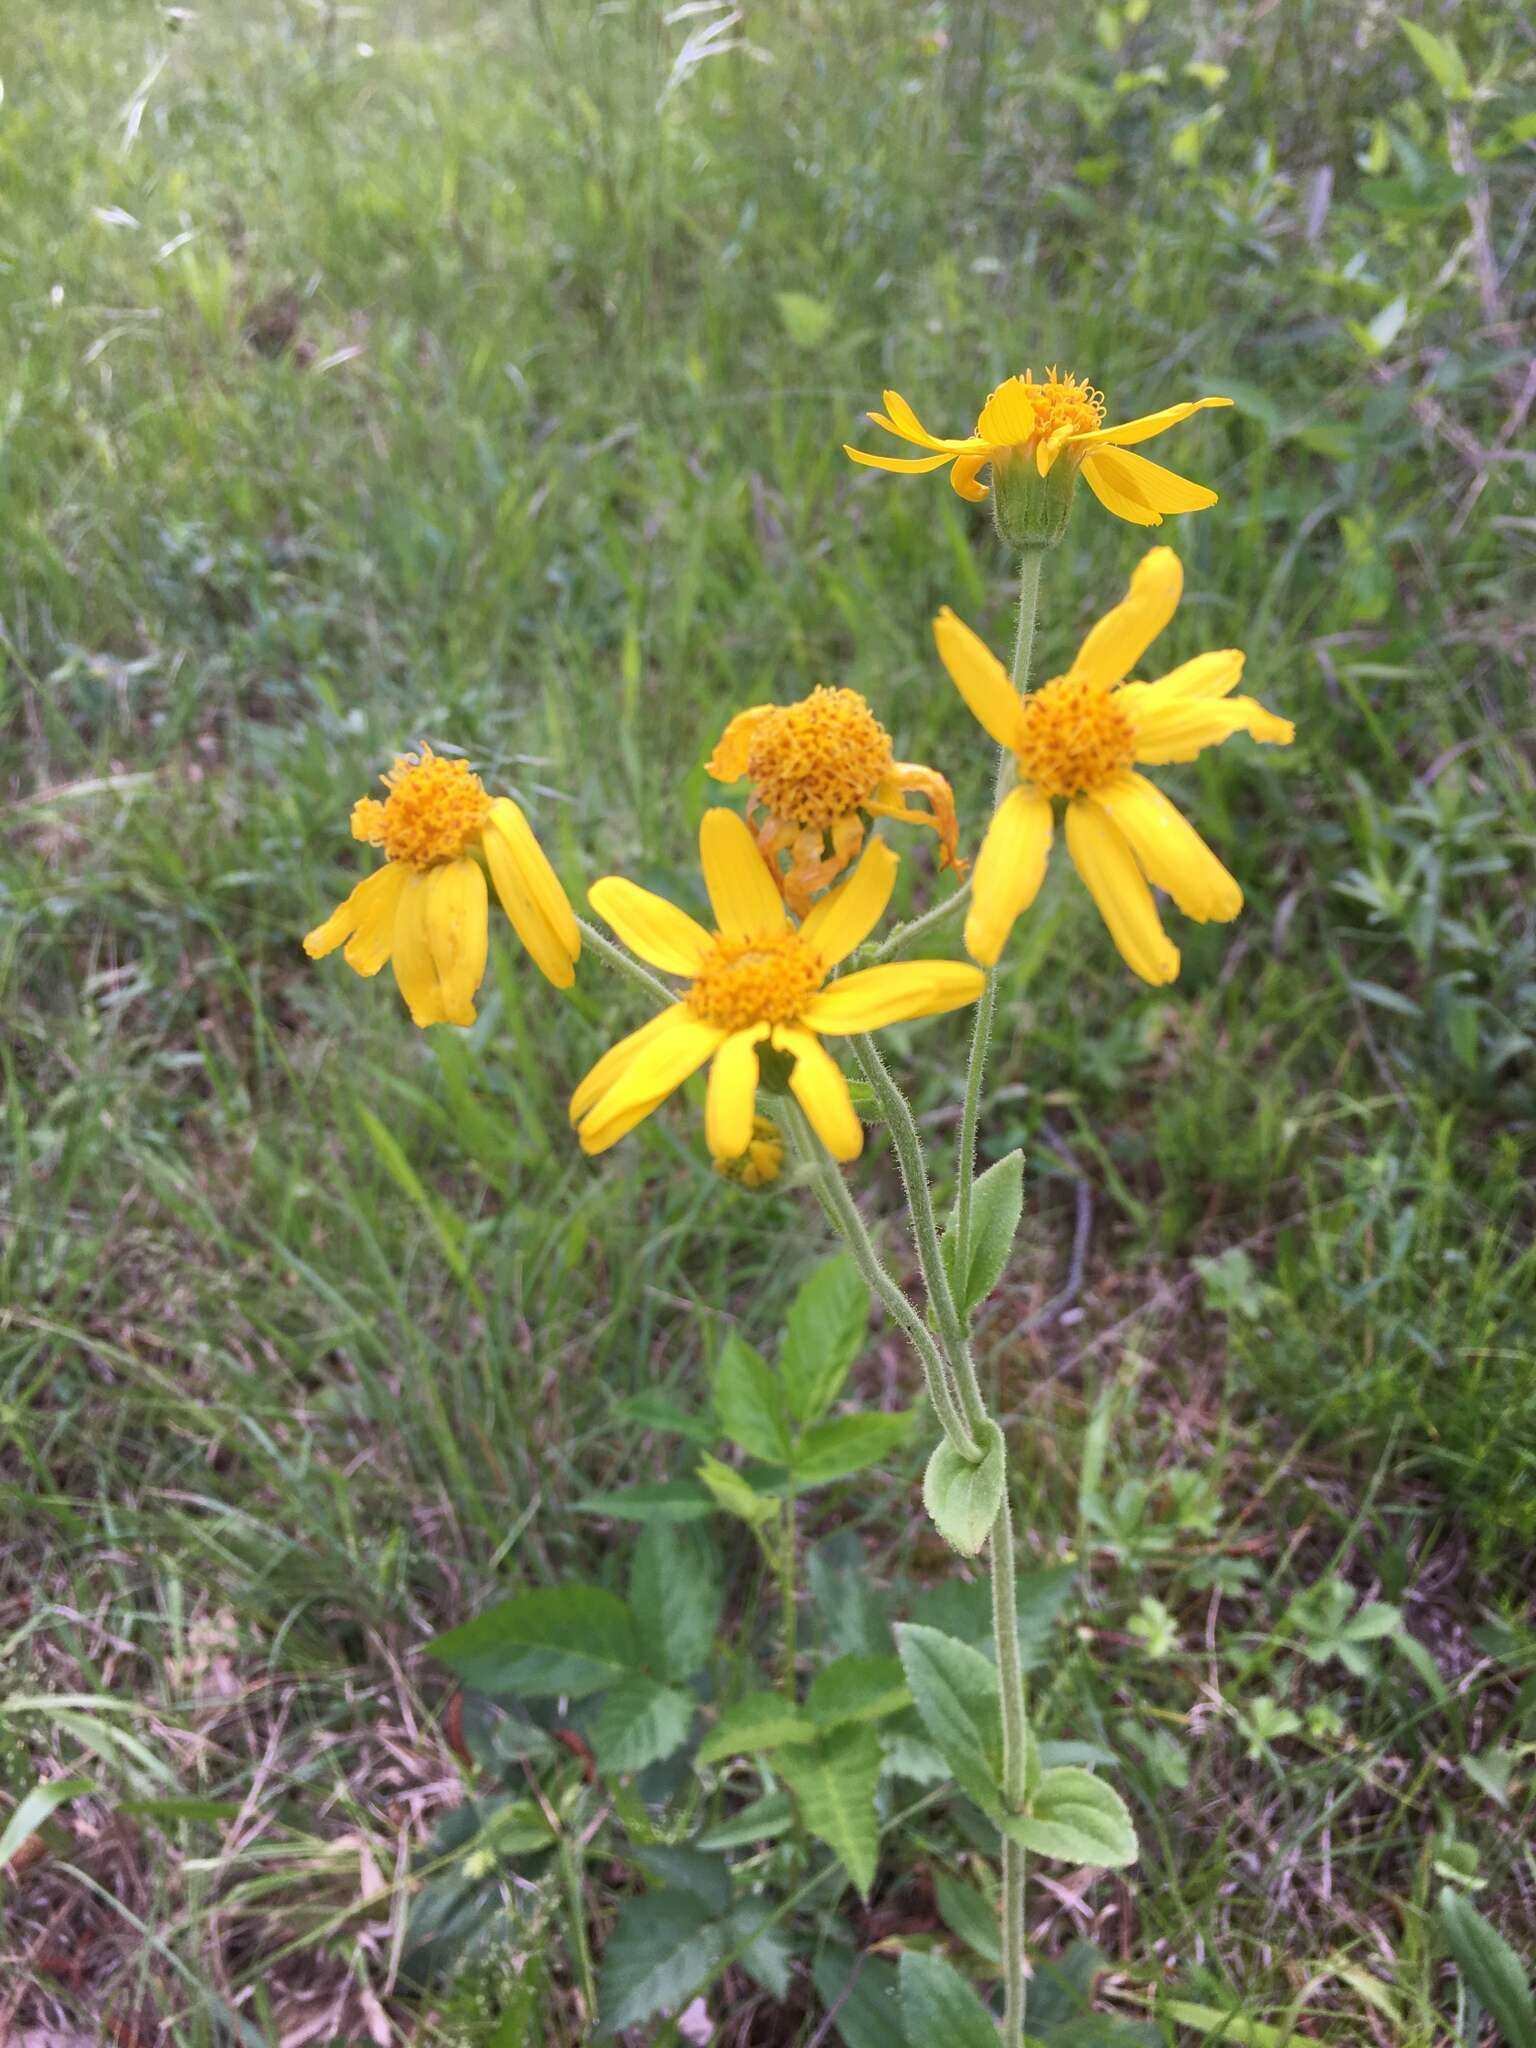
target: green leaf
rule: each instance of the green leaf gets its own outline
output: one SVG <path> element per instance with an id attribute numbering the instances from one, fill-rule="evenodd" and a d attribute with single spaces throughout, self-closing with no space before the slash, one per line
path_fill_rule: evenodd
<path id="1" fill-rule="evenodd" d="M 946 1926 L 984 1960 L 998 1968 L 1002 1962 L 998 1906 L 974 1886 L 940 1872 L 935 1878 L 935 1894 L 939 1913 Z"/>
<path id="2" fill-rule="evenodd" d="M 788 1745 L 809 1743 L 816 1738 L 816 1726 L 782 1696 L 761 1690 L 747 1695 L 726 1708 L 697 1751 L 696 1761 L 701 1767 L 738 1755 L 771 1751 Z"/>
<path id="3" fill-rule="evenodd" d="M 1410 43 L 1433 80 L 1447 98 L 1458 101 L 1469 99 L 1473 94 L 1466 66 L 1457 46 L 1449 36 L 1434 33 L 1417 23 L 1402 17 L 1397 17 L 1398 26 Z"/>
<path id="4" fill-rule="evenodd" d="M 845 1951 L 825 1947 L 813 1963 L 813 1978 L 818 1996 L 831 2018 L 836 2038 L 846 2048 L 906 2048 L 896 2036 L 898 1976 L 896 1966 L 869 1954 L 851 1959 Z"/>
<path id="5" fill-rule="evenodd" d="M 575 1584 L 531 1591 L 501 1602 L 466 1623 L 437 1637 L 426 1649 L 466 1685 L 485 1693 L 584 1697 L 639 1669 L 645 1659 L 629 1606 L 612 1593 L 595 1586 Z"/>
<path id="6" fill-rule="evenodd" d="M 674 1754 L 688 1738 L 696 1706 L 691 1695 L 636 1674 L 615 1684 L 600 1703 L 592 1728 L 593 1748 L 599 1768 L 607 1775 L 634 1774 Z"/>
<path id="7" fill-rule="evenodd" d="M 1446 1885 L 1439 1895 L 1439 1918 L 1446 1941 L 1468 1987 L 1494 2020 L 1508 2048 L 1536 2048 L 1536 2003 L 1519 1957 L 1505 1939 L 1465 1896 Z"/>
<path id="8" fill-rule="evenodd" d="M 878 1738 L 868 1725 L 849 1725 L 821 1735 L 813 1745 L 786 1750 L 776 1758 L 776 1768 L 795 1794 L 805 1829 L 832 1849 L 863 1897 L 868 1897 L 877 1866 L 879 1831 L 875 1800 L 883 1758 Z"/>
<path id="9" fill-rule="evenodd" d="M 715 1430 L 708 1419 L 683 1408 L 666 1393 L 658 1388 L 647 1388 L 616 1403 L 618 1415 L 644 1429 L 680 1435 L 692 1441 L 706 1446 L 715 1440 Z"/>
<path id="10" fill-rule="evenodd" d="M 749 1455 L 780 1466 L 789 1462 L 790 1446 L 783 1393 L 777 1378 L 762 1356 L 734 1331 L 727 1338 L 714 1374 L 713 1403 L 722 1431 Z"/>
<path id="11" fill-rule="evenodd" d="M 793 1811 L 788 1794 L 776 1792 L 758 1799 L 697 1837 L 697 1846 L 703 1850 L 718 1851 L 776 1839 L 789 1830 L 793 1822 Z"/>
<path id="12" fill-rule="evenodd" d="M 1232 2048 L 1296 2048 L 1297 2038 L 1294 2028 L 1269 2025 L 1212 2007 L 1180 2001 L 1169 2001 L 1159 2005 L 1159 2013 L 1181 2025 L 1199 2030 L 1221 2044 L 1232 2044 Z"/>
<path id="13" fill-rule="evenodd" d="M 773 1498 L 759 1494 L 739 1472 L 713 1457 L 706 1456 L 699 1461 L 698 1476 L 719 1508 L 756 1528 L 775 1518 L 779 1512 L 778 1503 Z"/>
<path id="14" fill-rule="evenodd" d="M 914 1410 L 840 1416 L 811 1424 L 803 1432 L 793 1451 L 792 1470 L 799 1485 L 814 1485 L 850 1475 L 882 1461 L 910 1438 L 916 1419 Z"/>
<path id="15" fill-rule="evenodd" d="M 873 1585 L 860 1541 L 851 1530 L 845 1529 L 811 1546 L 806 1555 L 805 1570 L 820 1643 L 826 1648 L 869 1655 L 886 1654 L 892 1642 L 890 1626 L 880 1596 Z"/>
<path id="16" fill-rule="evenodd" d="M 959 1972 L 937 1955 L 909 1951 L 900 1956 L 899 1983 L 902 2022 L 909 2043 L 943 2044 L 943 2048 L 998 2048 L 998 2024 Z"/>
<path id="17" fill-rule="evenodd" d="M 677 2011 L 701 1981 L 706 1981 L 723 1955 L 722 1927 L 703 1900 L 684 1890 L 664 1889 L 625 1901 L 609 1937 L 602 1958 L 599 1988 L 600 2024 L 596 2038 L 607 2038 L 662 2014 Z"/>
<path id="18" fill-rule="evenodd" d="M 1118 1793 L 1108 1784 L 1082 1768 L 1067 1766 L 1044 1771 L 1033 1793 L 1027 1815 L 1004 1818 L 1004 1831 L 1034 1852 L 1081 1866 L 1120 1868 L 1135 1862 L 1137 1853 L 1136 1835 L 1129 1811 Z"/>
<path id="19" fill-rule="evenodd" d="M 83 1778 L 65 1778 L 39 1783 L 20 1800 L 0 1834 L 0 1870 L 7 1868 L 23 1844 L 35 1834 L 58 1807 L 73 1799 L 95 1793 L 95 1784 Z"/>
<path id="20" fill-rule="evenodd" d="M 1001 1712 L 996 1668 L 984 1654 L 934 1628 L 908 1623 L 896 1629 L 900 1661 L 923 1724 L 945 1758 L 962 1790 L 995 1819 L 1001 1814 Z"/>
<path id="21" fill-rule="evenodd" d="M 801 1288 L 790 1308 L 780 1358 L 780 1375 L 788 1406 L 797 1420 L 810 1423 L 822 1417 L 835 1400 L 866 1339 L 870 1305 L 868 1291 L 851 1258 L 844 1253 L 819 1264 Z"/>
<path id="22" fill-rule="evenodd" d="M 913 1698 L 904 1680 L 900 1661 L 894 1656 L 871 1656 L 850 1655 L 838 1659 L 817 1673 L 808 1690 L 804 1708 L 814 1723 L 828 1727 L 842 1723 L 882 1719 L 911 1705 Z"/>
<path id="23" fill-rule="evenodd" d="M 644 1528 L 635 1550 L 630 1579 L 630 1607 L 651 1665 L 665 1678 L 685 1681 L 705 1665 L 716 1634 L 723 1595 L 715 1564 L 716 1548 L 700 1530 L 655 1522 Z"/>
<path id="24" fill-rule="evenodd" d="M 798 291 L 782 291 L 774 295 L 785 331 L 794 345 L 808 350 L 820 347 L 831 332 L 836 320 L 836 311 L 832 306 Z"/>
<path id="25" fill-rule="evenodd" d="M 606 1517 L 643 1522 L 682 1522 L 706 1519 L 717 1511 L 717 1503 L 708 1490 L 694 1478 L 656 1482 L 643 1482 L 624 1489 L 588 1496 L 573 1503 L 575 1511 Z"/>
<path id="26" fill-rule="evenodd" d="M 1024 1153 L 1018 1148 L 984 1171 L 973 1184 L 971 1226 L 966 1274 L 955 1273 L 955 1233 L 959 1200 L 951 1211 L 942 1250 L 961 1315 L 967 1315 L 988 1298 L 1001 1279 L 1009 1259 L 1022 1212 Z"/>
<path id="27" fill-rule="evenodd" d="M 640 1869 L 657 1884 L 688 1892 L 702 1901 L 718 1917 L 730 1912 L 732 1900 L 732 1887 L 729 1864 L 721 1855 L 704 1852 L 698 1844 L 667 1845 L 630 1842 L 628 1853 Z"/>
<path id="28" fill-rule="evenodd" d="M 983 1454 L 979 1463 L 968 1462 L 946 1436 L 928 1461 L 922 1493 L 927 1511 L 941 1534 L 960 1554 L 973 1557 L 981 1551 L 994 1524 L 1001 1503 L 1006 1472 L 1006 1450 L 1002 1430 L 990 1418 L 981 1425 L 980 1440 Z"/>

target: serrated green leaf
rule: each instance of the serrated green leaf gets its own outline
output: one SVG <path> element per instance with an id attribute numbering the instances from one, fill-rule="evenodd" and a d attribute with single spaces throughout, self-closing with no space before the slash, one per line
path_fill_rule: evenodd
<path id="1" fill-rule="evenodd" d="M 963 1277 L 955 1271 L 955 1232 L 959 1202 L 952 1208 L 942 1248 L 946 1266 L 962 1315 L 968 1315 L 992 1293 L 1007 1267 L 1022 1212 L 1024 1153 L 1018 1148 L 985 1170 L 974 1182 L 967 1269 Z"/>
<path id="2" fill-rule="evenodd" d="M 838 1659 L 817 1673 L 806 1692 L 805 1711 L 819 1726 L 830 1727 L 841 1723 L 880 1720 L 911 1705 L 913 1697 L 906 1685 L 899 1660 L 894 1656 L 849 1655 Z"/>
<path id="3" fill-rule="evenodd" d="M 1043 1771 L 1032 1795 L 1027 1815 L 1005 1817 L 1003 1830 L 1033 1852 L 1082 1866 L 1119 1869 L 1134 1862 L 1138 1853 L 1134 1827 L 1128 1808 L 1113 1787 L 1079 1767 L 1065 1766 Z"/>
<path id="4" fill-rule="evenodd" d="M 758 1352 L 734 1331 L 726 1339 L 716 1369 L 713 1388 L 713 1406 L 723 1432 L 751 1456 L 779 1466 L 789 1462 L 790 1445 L 784 1397 L 778 1378 Z"/>
<path id="5" fill-rule="evenodd" d="M 870 1306 L 869 1293 L 850 1256 L 841 1253 L 818 1266 L 799 1290 L 790 1308 L 780 1355 L 780 1376 L 789 1410 L 801 1422 L 814 1422 L 824 1415 L 839 1393 L 866 1340 Z"/>
<path id="6" fill-rule="evenodd" d="M 918 1624 L 898 1625 L 896 1633 L 901 1664 L 925 1728 L 948 1763 L 961 1789 L 995 1819 L 1001 1814 L 1001 1715 L 996 1666 L 981 1652 L 936 1629 Z"/>
<path id="7" fill-rule="evenodd" d="M 716 1915 L 722 1917 L 730 1912 L 733 1892 L 729 1863 L 720 1855 L 706 1852 L 698 1843 L 674 1845 L 630 1843 L 628 1854 L 647 1877 L 659 1885 L 688 1892 L 703 1902 Z"/>
<path id="8" fill-rule="evenodd" d="M 660 2014 L 678 2010 L 698 1982 L 706 1978 L 722 1954 L 722 1927 L 702 1900 L 686 1891 L 667 1889 L 626 1900 L 611 1931 L 602 1958 L 599 1988 L 600 2024 L 596 2038 L 609 2038 L 626 2028 L 638 2026 Z"/>
<path id="9" fill-rule="evenodd" d="M 941 1534 L 961 1555 L 976 1556 L 984 1546 L 1001 1504 L 1006 1474 L 1006 1447 L 1000 1427 L 988 1418 L 978 1433 L 983 1454 L 979 1464 L 967 1461 L 946 1436 L 929 1459 L 922 1492 L 926 1509 Z"/>
<path id="10" fill-rule="evenodd" d="M 883 1758 L 878 1738 L 868 1725 L 850 1725 L 824 1733 L 811 1745 L 783 1750 L 776 1758 L 776 1768 L 795 1795 L 805 1829 L 833 1850 L 862 1896 L 868 1897 L 877 1866 L 879 1834 L 875 1797 Z"/>
<path id="11" fill-rule="evenodd" d="M 843 2048 L 905 2048 L 896 2035 L 898 1973 L 895 1965 L 867 1953 L 854 1960 L 846 1952 L 826 1947 L 814 1960 L 813 1978 L 818 1995 Z"/>
<path id="12" fill-rule="evenodd" d="M 758 1690 L 728 1706 L 698 1749 L 696 1761 L 702 1767 L 734 1756 L 772 1751 L 791 1745 L 808 1743 L 816 1739 L 816 1725 L 781 1695 Z"/>
<path id="13" fill-rule="evenodd" d="M 793 1809 L 787 1793 L 776 1792 L 760 1798 L 698 1836 L 697 1847 L 707 1851 L 723 1850 L 775 1839 L 787 1831 L 793 1823 Z"/>
<path id="14" fill-rule="evenodd" d="M 1441 1929 L 1466 1983 L 1495 2022 L 1508 2048 L 1536 2048 L 1536 2002 L 1522 1964 L 1514 1949 L 1464 1895 L 1447 1886 L 1442 1889 L 1438 1900 Z"/>
<path id="15" fill-rule="evenodd" d="M 1461 102 L 1471 97 L 1471 84 L 1465 63 L 1456 44 L 1449 36 L 1432 32 L 1417 22 L 1398 16 L 1397 24 L 1435 83 L 1447 98 Z"/>
<path id="16" fill-rule="evenodd" d="M 719 1508 L 756 1528 L 775 1518 L 779 1511 L 778 1504 L 773 1498 L 759 1494 L 737 1470 L 707 1455 L 700 1460 L 697 1476 Z"/>
<path id="17" fill-rule="evenodd" d="M 564 1694 L 580 1699 L 641 1668 L 644 1654 L 631 1611 L 624 1601 L 604 1589 L 579 1583 L 527 1592 L 495 1605 L 472 1620 L 437 1637 L 426 1650 L 468 1686 L 485 1693 L 513 1693 L 530 1697 Z"/>
<path id="18" fill-rule="evenodd" d="M 688 1738 L 695 1710 L 694 1697 L 648 1677 L 636 1675 L 622 1679 L 611 1688 L 600 1703 L 592 1728 L 592 1744 L 599 1768 L 607 1775 L 634 1774 L 674 1754 Z"/>
<path id="19" fill-rule="evenodd" d="M 792 1455 L 792 1468 L 797 1485 L 811 1486 L 846 1477 L 881 1462 L 910 1438 L 916 1419 L 913 1409 L 894 1413 L 881 1412 L 840 1416 L 810 1424 L 798 1439 Z"/>
<path id="20" fill-rule="evenodd" d="M 998 2048 L 998 2024 L 959 1972 L 939 1956 L 909 1951 L 900 1956 L 899 1985 L 902 2023 L 909 2043 L 943 2044 L 943 2048 Z"/>
<path id="21" fill-rule="evenodd" d="M 714 1545 L 697 1529 L 654 1522 L 643 1529 L 635 1551 L 630 1578 L 630 1605 L 651 1666 L 665 1679 L 686 1680 L 706 1664 L 719 1620 L 722 1597 Z"/>

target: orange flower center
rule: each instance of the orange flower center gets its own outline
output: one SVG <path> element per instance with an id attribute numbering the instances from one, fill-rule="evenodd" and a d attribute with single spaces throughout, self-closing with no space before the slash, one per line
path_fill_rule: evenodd
<path id="1" fill-rule="evenodd" d="M 850 689 L 820 686 L 797 704 L 775 709 L 752 733 L 746 770 L 758 799 L 773 816 L 823 830 L 865 802 L 893 767 L 892 742 L 859 693 Z"/>
<path id="2" fill-rule="evenodd" d="M 1044 382 L 1036 383 L 1032 370 L 1026 370 L 1019 379 L 1020 395 L 1028 400 L 1034 415 L 1032 441 L 1045 441 L 1096 430 L 1102 425 L 1105 408 L 1103 394 L 1073 375 L 1061 376 L 1053 365 L 1047 372 Z"/>
<path id="3" fill-rule="evenodd" d="M 1025 699 L 1022 735 L 1016 750 L 1020 776 L 1047 796 L 1069 797 L 1094 790 L 1134 762 L 1135 749 L 1132 723 L 1112 692 L 1097 683 L 1069 677 L 1051 681 Z"/>
<path id="4" fill-rule="evenodd" d="M 390 793 L 384 802 L 371 798 L 359 799 L 352 810 L 351 827 L 355 838 L 382 848 L 390 861 L 421 869 L 459 858 L 480 833 L 492 803 L 481 782 L 464 760 L 438 757 L 425 745 L 420 756 L 398 756 L 391 771 L 380 777 Z"/>
<path id="5" fill-rule="evenodd" d="M 818 954 L 794 931 L 744 941 L 717 936 L 714 948 L 702 964 L 685 1000 L 696 1016 L 708 1023 L 734 1030 L 761 1023 L 774 1024 L 793 1022 L 809 997 L 822 985 L 826 971 Z"/>

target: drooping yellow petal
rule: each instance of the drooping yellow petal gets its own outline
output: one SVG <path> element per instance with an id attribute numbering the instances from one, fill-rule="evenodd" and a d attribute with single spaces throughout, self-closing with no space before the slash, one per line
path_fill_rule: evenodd
<path id="1" fill-rule="evenodd" d="M 713 778 L 727 783 L 736 781 L 746 774 L 753 736 L 760 726 L 774 715 L 776 707 L 772 705 L 759 705 L 737 714 L 730 721 L 706 764 L 706 770 Z"/>
<path id="2" fill-rule="evenodd" d="M 778 934 L 786 928 L 786 910 L 755 837 L 740 815 L 717 807 L 705 813 L 700 830 L 700 853 L 704 876 L 719 931 L 728 938 L 747 939 Z"/>
<path id="3" fill-rule="evenodd" d="M 872 1031 L 900 1021 L 947 1012 L 979 999 L 986 979 L 978 968 L 959 962 L 926 960 L 885 964 L 861 970 L 813 994 L 801 1009 L 799 1021 L 814 1031 L 835 1035 Z"/>
<path id="4" fill-rule="evenodd" d="M 1162 515 L 1146 504 L 1144 500 L 1117 480 L 1105 461 L 1102 451 L 1094 450 L 1082 463 L 1081 472 L 1098 501 L 1114 515 L 1135 525 L 1155 527 L 1161 523 Z"/>
<path id="5" fill-rule="evenodd" d="M 858 464 L 894 473 L 913 474 L 929 473 L 943 466 L 951 458 L 947 453 L 918 458 L 898 458 L 864 451 L 843 443 L 843 452 Z"/>
<path id="6" fill-rule="evenodd" d="M 401 863 L 389 862 L 359 882 L 342 904 L 324 922 L 305 935 L 303 945 L 310 958 L 323 958 L 346 941 L 345 960 L 360 974 L 368 977 L 378 972 L 389 958 L 395 915 L 401 893 L 412 871 Z"/>
<path id="7" fill-rule="evenodd" d="M 888 906 L 900 859 L 884 840 L 873 840 L 852 876 L 811 908 L 801 926 L 801 936 L 812 946 L 827 967 L 836 966 L 868 938 Z"/>
<path id="8" fill-rule="evenodd" d="M 995 964 L 1017 917 L 1031 905 L 1043 881 L 1053 832 L 1051 803 L 1028 788 L 1013 790 L 995 813 L 977 857 L 965 930 L 965 945 L 974 959 L 989 967 Z"/>
<path id="9" fill-rule="evenodd" d="M 1130 846 L 1110 817 L 1089 799 L 1079 798 L 1067 805 L 1066 836 L 1070 855 L 1098 908 L 1123 959 L 1140 978 L 1156 986 L 1174 981 L 1179 969 L 1179 951 L 1166 937 L 1150 890 Z"/>
<path id="10" fill-rule="evenodd" d="M 1035 409 L 1031 402 L 1023 379 L 1016 376 L 1006 380 L 991 393 L 983 408 L 977 423 L 977 439 L 991 447 L 1013 447 L 1027 442 L 1035 431 Z"/>
<path id="11" fill-rule="evenodd" d="M 1179 403 L 1127 422 L 1072 436 L 1072 445 L 1081 450 L 1104 446 L 1124 448 L 1159 435 L 1203 408 L 1231 406 L 1234 400 L 1224 397 L 1206 397 L 1196 401 Z"/>
<path id="12" fill-rule="evenodd" d="M 858 1157 L 863 1147 L 863 1131 L 843 1074 L 835 1061 L 811 1031 L 792 1027 L 779 1027 L 774 1034 L 776 1045 L 793 1055 L 795 1063 L 790 1078 L 790 1087 L 815 1132 L 833 1158 L 844 1163 Z"/>
<path id="13" fill-rule="evenodd" d="M 431 870 L 411 871 L 401 892 L 395 920 L 391 960 L 398 987 L 418 1029 L 444 1021 L 446 1015 L 430 941 L 427 916 L 433 876 Z"/>
<path id="14" fill-rule="evenodd" d="M 989 487 L 978 482 L 978 471 L 990 462 L 993 453 L 989 448 L 956 457 L 951 468 L 950 479 L 951 486 L 958 495 L 970 502 L 983 502 L 988 495 Z"/>
<path id="15" fill-rule="evenodd" d="M 641 959 L 666 972 L 692 977 L 713 943 L 708 932 L 687 913 L 660 896 L 621 877 L 609 876 L 596 881 L 588 891 L 588 901 L 628 948 Z"/>
<path id="16" fill-rule="evenodd" d="M 487 888 L 484 872 L 476 861 L 467 857 L 440 865 L 429 871 L 430 888 L 426 900 L 427 934 L 440 990 L 444 1021 L 465 1027 L 474 1023 L 476 1014 L 474 999 L 484 975 L 488 946 Z"/>
<path id="17" fill-rule="evenodd" d="M 1093 799 L 1122 831 L 1149 881 L 1169 894 L 1182 912 L 1198 922 L 1228 922 L 1241 911 L 1243 898 L 1240 886 L 1166 795 L 1147 778 L 1127 770 L 1095 790 Z"/>
<path id="18" fill-rule="evenodd" d="M 1149 645 L 1174 615 L 1184 586 L 1181 561 L 1170 547 L 1152 547 L 1133 571 L 1126 597 L 1095 623 L 1085 637 L 1069 672 L 1071 676 L 1106 685 L 1115 684 L 1129 674 Z"/>
<path id="19" fill-rule="evenodd" d="M 669 1013 L 673 1020 L 666 1031 L 656 1033 L 637 1053 L 625 1071 L 582 1118 L 578 1133 L 584 1149 L 590 1152 L 605 1150 L 639 1120 L 630 1113 L 640 1109 L 643 1116 L 660 1103 L 704 1064 L 728 1035 L 722 1027 L 706 1024 L 684 1006 L 677 1006 L 683 1014 Z"/>
<path id="20" fill-rule="evenodd" d="M 646 1046 L 672 1029 L 691 1014 L 686 1004 L 680 1003 L 670 1007 L 619 1041 L 601 1056 L 578 1085 L 571 1098 L 569 1112 L 572 1122 L 579 1122 L 594 1105 L 622 1075 Z"/>
<path id="21" fill-rule="evenodd" d="M 502 796 L 491 803 L 488 824 L 499 833 L 513 854 L 524 885 L 572 963 L 580 956 L 580 934 L 575 915 L 565 890 L 517 803 Z"/>
<path id="22" fill-rule="evenodd" d="M 899 393 L 886 389 L 882 394 L 888 417 L 873 413 L 868 416 L 877 424 L 916 445 L 948 454 L 972 453 L 984 444 L 977 437 L 951 438 L 935 436 L 922 426 L 910 404 Z"/>
<path id="23" fill-rule="evenodd" d="M 1123 704 L 1133 724 L 1135 760 L 1142 765 L 1161 765 L 1191 761 L 1207 747 L 1218 745 L 1242 731 L 1261 743 L 1288 745 L 1295 739 L 1294 723 L 1272 713 L 1250 696 L 1218 698 L 1160 694 L 1162 685 L 1132 686 L 1115 694 Z"/>
<path id="24" fill-rule="evenodd" d="M 1126 495 L 1136 498 L 1160 515 L 1183 513 L 1207 508 L 1219 501 L 1217 493 L 1143 457 L 1123 449 L 1101 450 L 1092 459 L 1101 473 L 1107 470 L 1116 488 Z"/>
<path id="25" fill-rule="evenodd" d="M 558 935 L 527 884 L 521 861 L 504 833 L 493 822 L 481 835 L 481 847 L 499 900 L 518 937 L 546 979 L 559 988 L 569 988 L 574 980 L 574 955 Z"/>
<path id="26" fill-rule="evenodd" d="M 758 1042 L 769 1034 L 767 1025 L 731 1033 L 713 1055 L 706 1092 L 706 1141 L 713 1160 L 724 1161 L 737 1159 L 746 1151 L 752 1136 L 759 1067 Z"/>
<path id="27" fill-rule="evenodd" d="M 1001 746 L 1011 751 L 1018 746 L 1024 717 L 1019 694 L 1002 663 L 994 656 L 977 634 L 946 605 L 934 621 L 934 636 L 939 655 L 956 687 L 985 731 Z"/>

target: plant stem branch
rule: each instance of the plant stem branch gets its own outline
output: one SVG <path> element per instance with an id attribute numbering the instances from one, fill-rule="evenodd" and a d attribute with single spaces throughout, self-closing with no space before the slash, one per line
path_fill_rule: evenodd
<path id="1" fill-rule="evenodd" d="M 663 982 L 611 940 L 589 921 L 578 914 L 576 920 L 584 948 L 589 948 L 611 969 L 623 975 L 665 1006 L 671 1007 L 679 1001 L 678 993 Z"/>
<path id="2" fill-rule="evenodd" d="M 871 964 L 880 964 L 898 956 L 917 938 L 947 921 L 969 901 L 972 884 L 968 875 L 955 891 L 938 904 L 911 920 L 896 926 L 870 957 Z"/>

